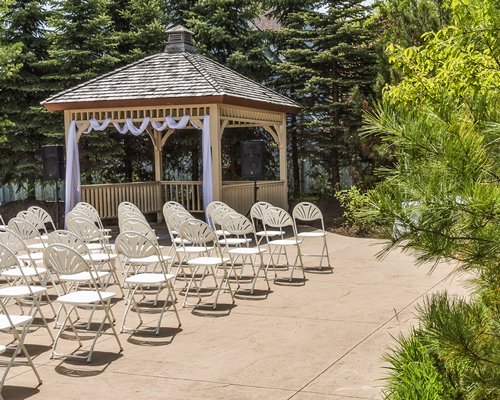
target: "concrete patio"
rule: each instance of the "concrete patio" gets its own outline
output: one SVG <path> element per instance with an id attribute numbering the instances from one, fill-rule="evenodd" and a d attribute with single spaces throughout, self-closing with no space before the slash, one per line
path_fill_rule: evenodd
<path id="1" fill-rule="evenodd" d="M 306 286 L 296 286 L 271 284 L 271 293 L 267 293 L 262 279 L 258 284 L 259 292 L 254 296 L 238 296 L 235 306 L 231 308 L 228 293 L 220 296 L 220 309 L 214 311 L 179 309 L 183 327 L 177 329 L 174 316 L 169 312 L 164 318 L 159 337 L 151 333 L 120 334 L 124 351 L 118 354 L 115 339 L 104 335 L 97 344 L 92 363 L 67 359 L 49 359 L 50 345 L 47 332 L 40 328 L 27 335 L 26 343 L 44 382 L 38 388 L 32 370 L 22 365 L 12 368 L 2 392 L 4 399 L 188 399 L 282 399 L 307 400 L 348 399 L 380 399 L 385 371 L 381 356 L 394 342 L 391 337 L 406 331 L 415 324 L 414 311 L 425 295 L 441 290 L 466 295 L 465 279 L 449 275 L 454 266 L 441 263 L 430 276 L 428 266 L 416 267 L 412 256 L 395 250 L 379 263 L 374 257 L 382 247 L 380 240 L 351 238 L 329 233 L 328 238 L 334 273 L 306 272 Z M 124 310 L 123 301 L 118 301 L 113 308 L 119 324 Z M 305 253 L 317 250 L 316 245 L 308 241 Z M 72 347 L 76 343 L 65 339 Z M 313 263 L 306 258 L 306 265 Z M 1 340 L 9 340 L 4 334 Z"/>

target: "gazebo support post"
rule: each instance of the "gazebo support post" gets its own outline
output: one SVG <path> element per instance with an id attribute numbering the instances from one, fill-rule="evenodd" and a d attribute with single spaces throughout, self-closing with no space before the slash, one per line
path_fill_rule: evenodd
<path id="1" fill-rule="evenodd" d="M 278 126 L 279 146 L 279 156 L 280 176 L 280 180 L 284 182 L 284 188 L 282 193 L 283 199 L 283 203 L 282 204 L 286 205 L 285 209 L 288 209 L 288 195 L 287 162 L 287 148 L 286 125 L 286 113 L 282 113 L 282 123 Z"/>
<path id="2" fill-rule="evenodd" d="M 156 200 L 158 205 L 161 210 L 163 204 L 162 196 L 162 187 L 161 182 L 163 178 L 163 154 L 162 148 L 163 148 L 161 132 L 155 131 L 157 130 L 152 130 L 152 134 L 154 149 L 154 168 L 155 180 L 157 184 L 156 194 L 157 198 Z M 162 211 L 157 211 L 157 222 L 161 222 L 163 218 Z"/>
<path id="3" fill-rule="evenodd" d="M 213 184 L 212 188 L 213 198 L 214 201 L 222 201 L 222 170 L 221 147 L 221 135 L 220 112 L 219 106 L 216 104 L 210 105 L 210 135 L 212 158 L 212 174 Z"/>

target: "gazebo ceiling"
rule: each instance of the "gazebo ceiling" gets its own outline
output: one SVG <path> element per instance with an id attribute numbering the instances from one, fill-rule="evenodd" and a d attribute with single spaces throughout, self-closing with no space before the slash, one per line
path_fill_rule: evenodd
<path id="1" fill-rule="evenodd" d="M 108 108 L 161 105 L 220 103 L 293 113 L 299 110 L 300 106 L 290 99 L 204 56 L 194 53 L 191 43 L 190 32 L 181 27 L 169 31 L 169 41 L 165 52 L 150 56 L 125 66 L 52 96 L 41 103 L 50 111 L 89 108 Z M 177 38 L 183 42 L 172 43 Z"/>

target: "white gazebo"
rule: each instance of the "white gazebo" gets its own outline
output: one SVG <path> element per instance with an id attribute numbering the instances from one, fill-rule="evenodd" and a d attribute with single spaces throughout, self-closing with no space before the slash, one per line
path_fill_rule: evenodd
<path id="1" fill-rule="evenodd" d="M 104 219 L 117 216 L 117 206 L 122 201 L 131 201 L 140 207 L 143 212 L 160 212 L 164 201 L 177 200 L 192 212 L 201 212 L 211 200 L 222 200 L 240 212 L 246 212 L 253 202 L 253 183 L 242 181 L 222 182 L 221 139 L 225 128 L 263 127 L 278 144 L 280 173 L 278 181 L 258 181 L 260 199 L 287 209 L 286 113 L 296 113 L 300 108 L 297 103 L 195 52 L 191 32 L 180 26 L 168 30 L 168 43 L 164 52 L 143 59 L 54 95 L 41 103 L 50 111 L 64 111 L 66 142 L 66 211 L 70 209 L 80 200 L 93 204 Z M 113 184 L 80 185 L 78 142 L 82 135 L 93 130 L 103 130 L 112 126 L 122 134 L 149 135 L 153 143 L 155 181 Z M 162 148 L 175 129 L 202 129 L 203 181 L 163 181 Z"/>

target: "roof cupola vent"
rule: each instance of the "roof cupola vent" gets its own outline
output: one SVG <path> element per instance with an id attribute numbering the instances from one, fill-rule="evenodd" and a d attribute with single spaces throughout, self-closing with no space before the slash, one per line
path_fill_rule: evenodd
<path id="1" fill-rule="evenodd" d="M 189 30 L 181 25 L 178 25 L 172 28 L 171 28 L 166 31 L 168 38 L 167 45 L 165 49 L 166 53 L 179 53 L 183 52 L 194 53 L 196 52 L 193 42 L 192 37 L 194 33 Z"/>

